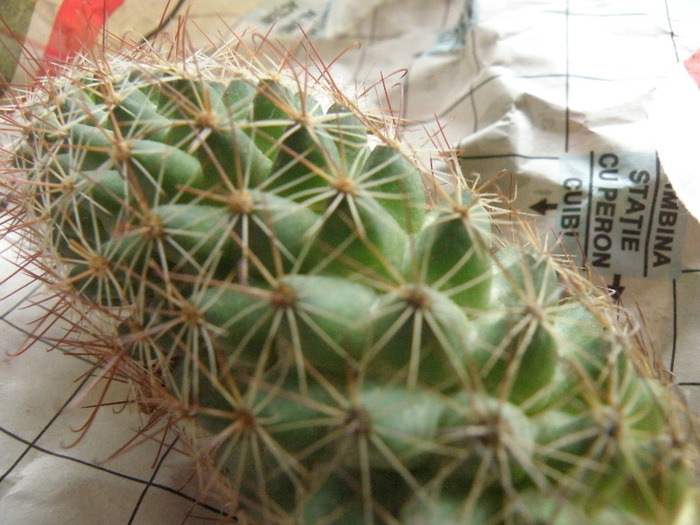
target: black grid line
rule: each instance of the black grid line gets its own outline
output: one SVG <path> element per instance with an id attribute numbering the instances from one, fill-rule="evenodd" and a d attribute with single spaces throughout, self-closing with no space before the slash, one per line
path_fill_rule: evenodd
<path id="1" fill-rule="evenodd" d="M 128 521 L 128 525 L 133 525 L 139 511 L 149 489 L 154 487 L 154 481 L 165 460 L 176 444 L 178 440 L 177 436 L 167 447 L 164 453 L 162 453 L 160 458 L 156 465 L 150 478 L 145 485 L 139 496 L 138 500 L 134 506 L 133 511 Z"/>
<path id="2" fill-rule="evenodd" d="M 661 176 L 662 176 L 660 158 L 659 160 L 658 151 L 655 155 L 655 167 L 656 171 L 654 181 L 654 187 L 652 193 L 652 197 L 649 212 L 649 217 L 654 217 L 658 202 L 658 197 L 660 192 Z M 643 276 L 647 278 L 648 274 L 649 248 L 651 244 L 651 239 L 652 233 L 651 228 L 648 228 L 646 234 L 644 253 L 644 261 Z"/>
<path id="3" fill-rule="evenodd" d="M 34 449 L 39 450 L 37 443 L 48 430 L 59 418 L 62 413 L 88 381 L 89 376 L 86 376 L 76 389 L 63 404 L 61 407 L 49 421 L 32 440 L 28 440 L 21 438 L 15 434 L 0 426 L 0 430 L 7 435 L 16 439 L 27 445 L 27 447 L 4 473 L 0 474 L 0 483 L 17 467 L 30 451 Z"/>
<path id="4" fill-rule="evenodd" d="M 669 366 L 669 371 L 673 373 L 675 370 L 675 365 L 677 350 L 677 342 L 678 334 L 677 330 L 678 326 L 678 304 L 677 283 L 677 279 L 673 279 L 671 283 L 672 307 L 671 314 L 672 312 L 672 325 L 671 348 L 671 358 Z"/>
<path id="5" fill-rule="evenodd" d="M 548 160 L 559 161 L 561 157 L 555 156 L 537 156 L 518 153 L 506 153 L 502 154 L 481 155 L 465 154 L 458 154 L 458 158 L 466 160 L 483 160 L 507 158 L 515 158 L 527 160 Z"/>
<path id="6" fill-rule="evenodd" d="M 142 496 L 139 500 L 139 505 L 141 504 L 147 488 L 155 488 L 179 497 L 203 509 L 213 512 L 222 516 L 226 516 L 226 513 L 214 506 L 201 501 L 197 498 L 173 487 L 163 484 L 154 482 L 155 477 L 157 476 L 158 470 L 163 465 L 166 454 L 165 452 L 154 469 L 154 475 L 149 479 L 143 479 L 139 477 L 131 475 L 88 461 L 78 458 L 66 453 L 62 453 L 37 445 L 36 440 L 30 441 L 0 426 L 0 432 L 22 444 L 27 445 L 27 449 L 22 456 L 22 460 L 29 451 L 37 451 L 52 457 L 72 462 L 128 481 L 137 483 L 144 486 L 144 490 Z M 14 469 L 14 465 L 0 477 L 0 481 Z M 168 452 L 173 449 L 175 442 L 172 442 L 167 448 L 166 452 Z M 139 509 L 135 508 L 134 513 Z"/>
<path id="7" fill-rule="evenodd" d="M 564 136 L 564 151 L 566 154 L 569 150 L 570 136 L 570 82 L 571 78 L 570 73 L 570 9 L 569 0 L 566 0 L 566 4 L 564 21 L 565 25 L 565 78 L 565 108 L 564 123 L 565 127 Z"/>
<path id="8" fill-rule="evenodd" d="M 669 33 L 674 51 L 675 57 L 675 61 L 678 62 L 680 61 L 678 50 L 676 42 L 676 36 L 673 27 L 672 19 L 670 14 L 670 10 L 668 0 L 664 0 L 664 4 Z"/>
<path id="9" fill-rule="evenodd" d="M 164 464 L 166 459 L 180 439 L 176 436 L 162 454 L 150 478 L 145 484 L 137 502 L 134 507 L 132 514 L 128 521 L 127 525 L 133 525 L 141 506 L 145 500 L 147 492 L 151 489 L 160 489 L 184 499 L 201 509 L 207 510 L 223 517 L 230 517 L 220 509 L 214 506 L 205 503 L 187 494 L 166 485 L 155 483 L 155 478 Z"/>

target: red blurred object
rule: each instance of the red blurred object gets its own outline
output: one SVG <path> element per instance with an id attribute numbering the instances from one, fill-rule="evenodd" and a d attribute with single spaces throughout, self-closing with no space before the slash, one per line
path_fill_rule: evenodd
<path id="1" fill-rule="evenodd" d="M 700 50 L 698 50 L 689 58 L 684 62 L 685 67 L 690 75 L 700 88 Z"/>
<path id="2" fill-rule="evenodd" d="M 100 31 L 104 26 L 107 19 L 113 12 L 123 4 L 125 0 L 63 0 L 58 12 L 47 44 L 45 48 L 44 56 L 47 62 L 66 59 L 72 54 L 84 48 L 89 48 L 95 44 Z"/>

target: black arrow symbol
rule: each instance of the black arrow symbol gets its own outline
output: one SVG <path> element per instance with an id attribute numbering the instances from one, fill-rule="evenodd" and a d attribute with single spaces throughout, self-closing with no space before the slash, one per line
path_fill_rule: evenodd
<path id="1" fill-rule="evenodd" d="M 611 293 L 614 300 L 619 300 L 625 288 L 624 286 L 621 286 L 621 274 L 614 274 L 613 279 L 613 284 L 606 286 Z"/>
<path id="2" fill-rule="evenodd" d="M 558 204 L 554 203 L 548 203 L 546 197 L 536 203 L 530 206 L 530 210 L 531 209 L 537 212 L 542 215 L 545 215 L 547 211 L 554 210 L 558 208 Z"/>

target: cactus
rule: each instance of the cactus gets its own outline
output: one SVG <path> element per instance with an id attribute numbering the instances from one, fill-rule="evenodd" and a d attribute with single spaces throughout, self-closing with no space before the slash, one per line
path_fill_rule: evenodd
<path id="1" fill-rule="evenodd" d="M 541 246 L 518 213 L 506 215 L 496 199 L 469 185 L 448 156 L 443 174 L 427 168 L 397 138 L 391 117 L 364 113 L 325 73 L 314 75 L 288 54 L 273 68 L 257 53 L 246 55 L 240 47 L 168 61 L 153 53 L 85 59 L 46 79 L 15 110 L 22 137 L 11 154 L 13 228 L 28 232 L 65 303 L 85 306 L 111 319 L 101 335 L 149 379 L 154 390 L 167 390 L 169 412 L 207 430 L 214 466 L 227 480 L 226 502 L 240 523 L 571 524 L 682 524 L 698 519 L 694 432 L 682 407 L 642 349 L 627 319 L 604 292 Z"/>

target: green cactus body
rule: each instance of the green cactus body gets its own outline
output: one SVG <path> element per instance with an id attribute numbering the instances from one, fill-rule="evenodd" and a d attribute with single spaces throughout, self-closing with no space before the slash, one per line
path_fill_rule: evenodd
<path id="1" fill-rule="evenodd" d="M 196 74 L 143 59 L 106 64 L 83 64 L 83 82 L 57 80 L 23 112 L 34 111 L 11 164 L 26 178 L 17 219 L 32 224 L 43 254 L 63 263 L 53 276 L 69 299 L 119 310 L 114 322 L 125 352 L 166 386 L 179 408 L 173 413 L 191 416 L 213 436 L 215 461 L 232 486 L 228 501 L 238 519 L 255 523 L 555 524 L 594 523 L 680 524 L 682 516 L 692 516 L 697 484 L 691 463 L 692 441 L 677 422 L 679 410 L 664 385 L 633 366 L 634 339 L 614 327 L 615 312 L 604 294 L 536 247 L 507 243 L 494 225 L 487 199 L 456 177 L 449 191 L 438 187 L 378 124 L 331 87 L 284 81 L 282 75 L 255 74 L 233 55 L 223 64 L 201 58 Z"/>

